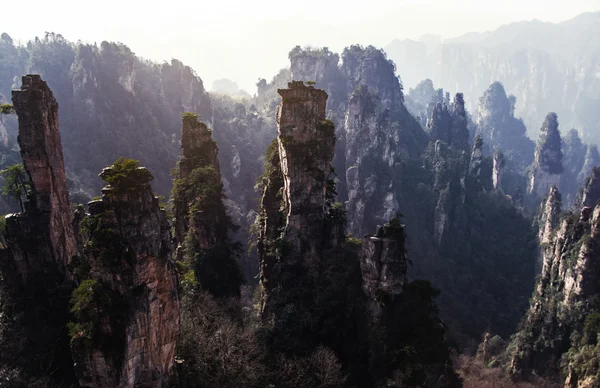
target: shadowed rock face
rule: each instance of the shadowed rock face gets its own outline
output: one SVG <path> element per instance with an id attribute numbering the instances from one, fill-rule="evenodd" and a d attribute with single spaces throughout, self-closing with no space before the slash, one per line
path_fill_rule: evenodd
<path id="1" fill-rule="evenodd" d="M 27 279 L 27 266 L 36 266 L 45 261 L 54 262 L 64 272 L 66 266 L 77 251 L 72 225 L 72 220 L 58 123 L 58 105 L 48 85 L 37 75 L 23 76 L 21 89 L 13 91 L 13 104 L 19 119 L 19 143 L 24 165 L 31 181 L 32 191 L 28 201 L 26 214 L 36 218 L 37 228 L 44 229 L 41 235 L 47 235 L 50 255 L 39 255 L 37 264 L 23 255 L 17 253 L 15 258 L 25 283 Z M 19 225 L 28 230 L 27 222 L 30 218 L 18 215 L 8 218 L 9 235 L 18 235 Z M 15 253 L 20 249 L 15 245 Z M 23 264 L 26 260 L 30 264 Z M 34 249 L 29 245 L 28 249 Z"/>
<path id="2" fill-rule="evenodd" d="M 147 182 L 121 193 L 110 186 L 103 190 L 102 199 L 90 203 L 90 225 L 87 231 L 90 242 L 86 251 L 92 275 L 103 295 L 109 295 L 110 303 L 98 324 L 99 328 L 91 339 L 74 337 L 71 343 L 80 385 L 86 387 L 168 387 L 174 362 L 175 346 L 180 331 L 179 310 L 176 275 L 171 255 L 169 225 L 165 211 L 159 208 L 159 200 L 154 196 L 151 185 Z M 121 232 L 110 238 L 111 244 L 107 244 L 98 237 L 117 230 Z"/>
<path id="3" fill-rule="evenodd" d="M 215 296 L 239 296 L 239 287 L 242 279 L 228 235 L 232 222 L 226 211 L 223 199 L 223 188 L 218 157 L 217 143 L 212 138 L 212 132 L 195 114 L 185 113 L 183 117 L 182 138 L 182 158 L 180 162 L 178 175 L 173 187 L 173 198 L 175 219 L 174 227 L 177 244 L 177 260 L 186 260 L 203 289 L 207 290 Z"/>
<path id="4" fill-rule="evenodd" d="M 324 91 L 308 86 L 304 86 L 303 82 L 291 82 L 288 89 L 277 90 L 283 99 L 278 114 L 278 142 L 284 186 L 283 197 L 287 220 L 285 231 L 286 238 L 292 246 L 290 260 L 302 260 L 309 264 L 317 260 L 321 247 L 320 243 L 322 230 L 322 225 L 326 212 L 327 183 L 330 178 L 331 166 L 335 143 L 334 127 L 332 122 L 326 120 L 325 112 L 327 95 Z"/>
<path id="5" fill-rule="evenodd" d="M 363 282 L 363 288 L 367 295 L 374 300 L 379 293 L 395 296 L 399 295 L 402 291 L 406 281 L 407 265 L 404 242 L 404 231 L 401 225 L 394 226 L 387 225 L 379 227 L 376 234 L 366 236 L 362 246 L 360 259 Z"/>
<path id="6" fill-rule="evenodd" d="M 6 247 L 0 251 L 3 279 L 19 315 L 24 347 L 15 354 L 16 366 L 25 369 L 30 376 L 44 376 L 52 370 L 51 384 L 72 386 L 78 378 L 82 387 L 167 387 L 174 360 L 174 350 L 179 331 L 179 309 L 176 278 L 171 257 L 169 226 L 165 212 L 160 209 L 149 182 L 151 175 L 145 168 L 136 168 L 134 175 L 147 178 L 143 181 L 134 181 L 127 190 L 113 187 L 106 188 L 102 199 L 90 203 L 90 215 L 85 218 L 82 207 L 72 216 L 68 195 L 58 123 L 58 105 L 46 83 L 37 75 L 24 76 L 22 88 L 13 92 L 13 101 L 19 120 L 19 141 L 24 164 L 32 186 L 24 212 L 7 217 Z M 74 309 L 72 289 L 78 285 L 99 298 L 90 300 L 85 299 Z M 83 322 L 80 312 L 87 305 L 98 305 L 90 310 L 99 311 L 91 321 Z M 69 331 L 72 337 L 70 351 L 66 323 L 73 320 L 84 325 Z M 82 223 L 86 226 L 81 235 L 79 228 Z M 85 289 L 86 281 L 95 285 Z M 110 172 L 109 168 L 103 171 L 103 177 Z"/>
<path id="7" fill-rule="evenodd" d="M 182 155 L 179 167 L 179 178 L 183 179 L 187 178 L 194 169 L 198 167 L 209 167 L 214 169 L 219 175 L 218 149 L 212 138 L 212 131 L 203 123 L 192 117 L 182 119 Z M 183 244 L 184 239 L 186 234 L 189 229 L 188 216 L 189 209 L 192 198 L 182 198 L 174 198 L 175 202 L 175 235 L 179 244 Z"/>
<path id="8" fill-rule="evenodd" d="M 67 267 L 77 250 L 73 229 L 58 123 L 58 105 L 48 85 L 37 75 L 27 75 L 22 78 L 22 88 L 13 91 L 13 102 L 19 121 L 19 141 L 23 163 L 31 184 L 31 190 L 23 213 L 6 216 L 6 246 L 0 250 L 0 266 L 3 276 L 3 282 L 13 303 L 16 322 L 21 331 L 21 344 L 12 356 L 16 367 L 25 370 L 32 376 L 43 376 L 49 370 L 54 371 L 50 382 L 64 384 L 74 383 L 74 375 L 65 328 L 68 317 L 68 301 L 72 286 Z"/>
<path id="9" fill-rule="evenodd" d="M 263 295 L 263 318 L 271 315 L 271 305 L 286 298 L 285 293 L 294 279 L 300 278 L 300 273 L 309 278 L 319 278 L 319 271 L 327 261 L 334 259 L 335 254 L 330 250 L 335 241 L 343 236 L 343 230 L 327 230 L 327 219 L 330 209 L 330 200 L 333 195 L 333 183 L 330 175 L 335 143 L 334 124 L 325 117 L 327 94 L 323 91 L 299 82 L 290 82 L 287 89 L 278 89 L 282 99 L 278 114 L 278 136 L 276 142 L 268 148 L 265 181 L 261 202 L 260 229 L 258 248 L 260 259 L 260 282 Z"/>
<path id="10" fill-rule="evenodd" d="M 600 167 L 594 167 L 591 171 L 590 175 L 586 180 L 582 189 L 577 199 L 576 204 L 577 206 L 586 207 L 594 207 L 600 199 Z"/>
<path id="11" fill-rule="evenodd" d="M 600 287 L 600 266 L 597 259 L 600 252 L 600 205 L 596 205 L 600 197 L 593 184 L 584 186 L 580 195 L 584 200 L 575 210 L 559 220 L 561 196 L 556 188 L 552 187 L 539 217 L 539 238 L 541 245 L 542 267 L 541 274 L 520 332 L 515 336 L 511 364 L 511 372 L 516 375 L 527 375 L 532 372 L 545 376 L 556 378 L 569 375 L 565 386 L 572 387 L 598 386 L 597 374 L 581 364 L 582 359 L 592 359 L 599 356 L 594 351 L 596 341 L 594 332 L 592 337 L 586 336 L 587 318 L 600 309 L 597 297 Z M 598 177 L 593 172 L 587 183 L 593 182 Z"/>
<path id="12" fill-rule="evenodd" d="M 506 162 L 504 155 L 501 151 L 497 150 L 494 154 L 493 161 L 493 177 L 492 175 L 493 185 L 494 189 L 500 189 L 502 186 L 502 180 L 505 166 Z"/>
<path id="13" fill-rule="evenodd" d="M 558 186 L 560 181 L 560 175 L 563 171 L 561 144 L 562 143 L 560 134 L 558 127 L 557 115 L 554 113 L 549 113 L 546 118 L 542 126 L 539 140 L 535 152 L 535 158 L 532 167 L 532 171 L 530 180 L 529 191 L 539 198 L 546 194 L 553 185 Z"/>

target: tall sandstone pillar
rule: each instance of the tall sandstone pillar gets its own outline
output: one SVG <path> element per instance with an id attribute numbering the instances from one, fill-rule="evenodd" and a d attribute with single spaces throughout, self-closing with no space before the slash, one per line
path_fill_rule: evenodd
<path id="1" fill-rule="evenodd" d="M 58 105 L 46 82 L 37 75 L 27 75 L 22 78 L 22 88 L 12 91 L 12 99 L 19 122 L 19 133 L 18 140 L 25 169 L 31 184 L 24 212 L 6 216 L 6 243 L 0 250 L 0 267 L 3 277 L 3 286 L 7 289 L 13 308 L 16 325 L 20 328 L 21 344 L 12 356 L 15 362 L 15 367 L 23 369 L 28 375 L 45 377 L 50 369 L 52 373 L 50 380 L 51 385 L 68 385 L 74 382 L 73 367 L 65 329 L 68 318 L 68 299 L 73 286 L 66 266 L 77 253 L 77 246 L 72 223 L 72 217 L 68 194 L 58 122 Z"/>
<path id="2" fill-rule="evenodd" d="M 335 143 L 334 125 L 326 119 L 326 103 L 328 96 L 324 91 L 305 85 L 300 81 L 288 83 L 288 89 L 278 89 L 282 101 L 278 114 L 278 142 L 284 186 L 283 197 L 287 221 L 284 232 L 286 241 L 290 244 L 290 251 L 286 259 L 293 263 L 303 259 L 308 268 L 313 267 L 319 259 L 319 253 L 322 248 L 323 221 L 326 213 L 326 203 L 327 185 L 330 175 Z"/>
<path id="3" fill-rule="evenodd" d="M 58 104 L 46 82 L 36 74 L 23 76 L 21 89 L 12 91 L 12 98 L 15 110 L 19 120 L 19 133 L 18 140 L 25 169 L 31 180 L 32 190 L 26 206 L 26 213 L 7 218 L 9 238 L 32 233 L 22 229 L 35 228 L 38 236 L 43 235 L 49 239 L 48 252 L 34 256 L 42 262 L 34 263 L 29 251 L 42 248 L 44 244 L 33 246 L 29 244 L 15 244 L 11 246 L 17 265 L 25 283 L 28 282 L 29 267 L 37 267 L 44 261 L 50 261 L 57 264 L 64 274 L 66 266 L 77 252 L 77 248 L 72 225 L 72 218 L 68 194 L 61 142 L 58 123 Z M 31 220 L 35 216 L 35 225 L 27 225 L 27 220 Z M 25 232 L 18 234 L 17 229 Z"/>

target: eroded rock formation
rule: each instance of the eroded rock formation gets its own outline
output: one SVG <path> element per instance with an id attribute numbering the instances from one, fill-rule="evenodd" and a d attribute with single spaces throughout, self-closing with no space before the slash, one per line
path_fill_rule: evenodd
<path id="1" fill-rule="evenodd" d="M 305 86 L 302 81 L 289 82 L 288 89 L 279 89 L 282 101 L 278 114 L 278 133 L 276 150 L 271 148 L 268 173 L 261 203 L 261 233 L 259 241 L 259 252 L 261 256 L 261 287 L 264 294 L 263 301 L 267 305 L 272 290 L 279 284 L 278 274 L 284 272 L 285 267 L 299 266 L 312 273 L 318 271 L 328 236 L 324 236 L 325 220 L 328 213 L 328 201 L 332 198 L 331 165 L 335 145 L 334 124 L 325 117 L 327 94 L 323 91 L 310 86 Z M 273 246 L 273 240 L 280 241 L 279 246 Z"/>
<path id="2" fill-rule="evenodd" d="M 14 349 L 14 367 L 22 369 L 31 378 L 48 379 L 48 384 L 65 385 L 79 385 L 89 387 L 163 387 L 170 384 L 175 345 L 179 332 L 179 310 L 176 277 L 171 259 L 170 232 L 165 211 L 161 209 L 149 183 L 152 177 L 149 171 L 138 166 L 136 161 L 121 159 L 100 174 L 108 184 L 101 199 L 90 203 L 88 217 L 81 206 L 76 209 L 73 217 L 68 195 L 58 124 L 58 105 L 46 83 L 37 75 L 24 76 L 22 89 L 14 91 L 13 100 L 19 120 L 19 138 L 24 165 L 31 184 L 24 213 L 7 216 L 6 244 L 1 251 L 4 286 L 10 293 L 13 311 L 19 319 L 20 348 Z"/>
<path id="3" fill-rule="evenodd" d="M 592 183 L 582 189 L 580 197 L 588 199 L 559 220 L 560 196 L 556 188 L 552 188 L 540 215 L 539 232 L 543 263 L 542 272 L 520 331 L 513 341 L 510 370 L 514 375 L 525 376 L 531 373 L 565 381 L 565 387 L 590 387 L 599 385 L 597 373 L 593 366 L 600 358 L 600 351 L 597 340 L 598 330 L 597 321 L 600 307 L 597 297 L 599 290 L 600 268 L 598 261 L 600 238 L 600 205 L 596 205 L 600 198 L 599 193 Z M 599 178 L 600 170 L 595 169 L 587 183 Z"/>
<path id="4" fill-rule="evenodd" d="M 169 386 L 175 357 L 175 347 L 179 332 L 179 305 L 175 269 L 171 254 L 169 225 L 165 211 L 160 209 L 158 198 L 154 196 L 150 183 L 151 175 L 145 168 L 137 167 L 124 170 L 117 163 L 100 174 L 109 184 L 103 190 L 102 199 L 89 203 L 90 214 L 82 223 L 82 231 L 87 239 L 86 248 L 79 264 L 79 271 L 89 271 L 71 297 L 71 310 L 76 318 L 70 329 L 72 350 L 80 385 L 86 387 L 164 387 Z M 125 173 L 121 179 L 116 176 Z"/>
<path id="5" fill-rule="evenodd" d="M 401 293 L 406 282 L 407 268 L 407 262 L 405 248 L 405 233 L 403 227 L 397 219 L 392 223 L 379 227 L 375 235 L 367 235 L 364 240 L 360 256 L 361 269 L 363 281 L 363 289 L 372 301 L 376 302 L 382 295 L 397 296 Z M 380 305 L 376 306 L 380 309 Z"/>
<path id="6" fill-rule="evenodd" d="M 493 161 L 493 173 L 492 180 L 494 189 L 500 189 L 502 186 L 502 179 L 504 174 L 504 170 L 506 162 L 504 155 L 501 151 L 497 150 L 494 154 Z"/>
<path id="7" fill-rule="evenodd" d="M 37 75 L 28 75 L 23 77 L 21 89 L 13 91 L 13 103 L 19 119 L 19 143 L 24 165 L 32 185 L 31 195 L 29 195 L 25 214 L 16 215 L 7 218 L 9 242 L 12 236 L 16 238 L 40 238 L 40 244 L 13 244 L 13 252 L 16 264 L 25 284 L 30 280 L 28 273 L 39 271 L 42 265 L 47 263 L 58 268 L 65 275 L 67 266 L 77 251 L 72 225 L 72 221 L 58 122 L 58 104 L 47 84 Z M 48 249 L 48 252 L 28 252 L 28 250 Z"/>
<path id="8" fill-rule="evenodd" d="M 530 177 L 529 188 L 529 192 L 540 198 L 544 196 L 550 189 L 553 185 L 558 187 L 560 180 L 560 175 L 563 171 L 563 154 L 561 150 L 562 143 L 560 134 L 558 127 L 557 115 L 554 113 L 549 113 L 546 118 L 542 126 L 540 136 L 536 147 L 535 156 Z"/>
<path id="9" fill-rule="evenodd" d="M 239 287 L 242 281 L 242 275 L 234 256 L 234 247 L 229 239 L 228 234 L 233 225 L 223 202 L 224 197 L 218 158 L 218 149 L 216 143 L 212 138 L 212 131 L 194 114 L 186 112 L 183 116 L 182 141 L 182 156 L 172 192 L 175 219 L 174 223 L 177 246 L 177 259 L 187 267 L 203 288 L 218 297 L 239 295 Z"/>
<path id="10" fill-rule="evenodd" d="M 476 123 L 478 128 L 478 133 L 490 149 L 498 148 L 504 150 L 511 150 L 510 154 L 507 158 L 512 168 L 518 171 L 522 171 L 531 164 L 534 145 L 532 141 L 527 138 L 526 133 L 526 127 L 520 119 L 514 117 L 514 112 L 516 100 L 515 96 L 507 96 L 503 85 L 498 82 L 494 82 L 488 88 L 479 100 Z"/>
<path id="11" fill-rule="evenodd" d="M 54 377 L 57 381 L 74 382 L 65 328 L 68 317 L 68 300 L 72 285 L 68 267 L 77 250 L 66 183 L 66 179 L 58 123 L 58 105 L 46 82 L 37 75 L 25 75 L 22 80 L 22 88 L 13 91 L 13 102 L 19 121 L 19 140 L 24 166 L 31 184 L 24 212 L 6 216 L 6 243 L 2 250 L 0 263 L 6 288 L 14 304 L 14 312 L 21 315 L 18 324 L 23 329 L 19 335 L 24 337 L 21 348 L 15 349 L 12 358 L 18 368 L 23 368 L 33 376 L 45 374 L 45 367 L 56 371 Z"/>

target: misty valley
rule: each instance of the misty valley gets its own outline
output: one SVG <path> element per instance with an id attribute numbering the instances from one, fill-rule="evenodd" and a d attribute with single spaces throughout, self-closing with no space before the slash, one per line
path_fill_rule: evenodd
<path id="1" fill-rule="evenodd" d="M 348 388 L 600 387 L 600 109 L 600 11 L 559 23 L 517 22 L 483 34 L 474 33 L 447 40 L 393 41 L 384 49 L 354 43 L 337 52 L 329 48 L 290 44 L 287 67 L 256 82 L 256 93 L 245 92 L 229 79 L 217 80 L 210 92 L 195 69 L 176 59 L 158 62 L 143 58 L 123 43 L 72 41 L 53 31 L 23 43 L 2 32 L 0 43 L 0 387 L 161 388 L 165 387 Z"/>

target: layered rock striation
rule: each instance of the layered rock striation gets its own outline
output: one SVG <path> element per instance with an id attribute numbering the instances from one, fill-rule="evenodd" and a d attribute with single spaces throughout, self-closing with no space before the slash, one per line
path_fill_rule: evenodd
<path id="1" fill-rule="evenodd" d="M 513 341 L 510 369 L 515 376 L 527 376 L 534 373 L 564 382 L 566 387 L 586 387 L 597 386 L 600 381 L 594 365 L 600 358 L 597 337 L 600 331 L 597 325 L 599 306 L 598 300 L 600 268 L 597 262 L 600 233 L 600 207 L 597 203 L 600 197 L 593 183 L 600 177 L 600 170 L 595 169 L 580 193 L 580 197 L 588 199 L 560 218 L 560 194 L 553 186 L 543 206 L 539 224 L 539 236 L 541 244 L 543 267 L 528 310 L 520 330 Z"/>
<path id="2" fill-rule="evenodd" d="M 301 81 L 290 82 L 287 89 L 278 90 L 283 100 L 278 113 L 278 132 L 276 149 L 271 150 L 269 171 L 267 175 L 261 203 L 262 225 L 259 243 L 259 252 L 261 256 L 261 284 L 266 304 L 272 289 L 280 282 L 276 274 L 283 272 L 285 267 L 299 266 L 312 273 L 317 273 L 321 263 L 321 259 L 328 240 L 324 233 L 329 201 L 334 194 L 331 179 L 331 165 L 335 144 L 334 124 L 325 117 L 327 94 L 323 91 L 306 85 Z M 269 236 L 275 236 L 279 246 L 275 247 Z"/>
<path id="3" fill-rule="evenodd" d="M 19 335 L 23 336 L 22 347 L 15 350 L 10 362 L 14 362 L 16 368 L 23 368 L 33 376 L 39 376 L 46 372 L 46 368 L 57 370 L 53 377 L 58 381 L 73 382 L 74 378 L 68 350 L 68 341 L 65 334 L 65 327 L 68 316 L 68 300 L 72 284 L 68 267 L 78 250 L 74 233 L 66 180 L 58 122 L 58 105 L 48 85 L 37 74 L 23 76 L 21 89 L 13 91 L 13 104 L 19 120 L 19 142 L 24 166 L 31 185 L 23 213 L 6 216 L 5 243 L 1 251 L 2 258 L 0 262 L 5 286 L 14 305 L 13 310 L 16 316 L 20 316 L 18 323 L 22 331 Z"/>
<path id="4" fill-rule="evenodd" d="M 33 275 L 40 270 L 42 265 L 47 264 L 54 267 L 64 275 L 71 258 L 78 253 L 72 226 L 72 220 L 58 122 L 58 104 L 46 82 L 36 74 L 23 77 L 21 89 L 13 91 L 13 104 L 19 120 L 19 143 L 24 166 L 32 186 L 24 214 L 18 214 L 7 218 L 7 234 L 22 281 L 26 284 L 30 281 L 29 274 Z M 39 244 L 10 243 L 13 237 L 17 239 L 25 236 L 41 239 Z"/>
<path id="5" fill-rule="evenodd" d="M 89 203 L 89 215 L 82 222 L 82 233 L 86 239 L 84 253 L 78 264 L 77 273 L 82 279 L 71 297 L 71 311 L 75 318 L 70 327 L 71 345 L 80 385 L 86 387 L 165 387 L 170 385 L 175 359 L 175 347 L 179 334 L 179 307 L 176 272 L 171 252 L 170 229 L 165 210 L 160 210 L 159 199 L 154 195 L 149 182 L 152 177 L 149 171 L 136 165 L 123 166 L 119 162 L 103 170 L 101 176 L 109 183 L 103 190 L 103 198 Z"/>
<path id="6" fill-rule="evenodd" d="M 8 365 L 21 370 L 30 378 L 46 380 L 49 384 L 94 387 L 165 387 L 171 383 L 175 346 L 179 333 L 179 310 L 177 281 L 171 256 L 170 226 L 149 183 L 152 178 L 150 172 L 133 160 L 121 159 L 100 174 L 108 184 L 101 199 L 89 203 L 89 216 L 80 205 L 73 214 L 69 200 L 58 123 L 58 105 L 46 83 L 37 75 L 26 75 L 20 90 L 14 91 L 13 100 L 20 127 L 19 138 L 24 165 L 31 184 L 24 213 L 6 216 L 5 244 L 1 248 L 3 285 L 9 292 L 12 311 L 18 319 L 20 340 Z"/>

